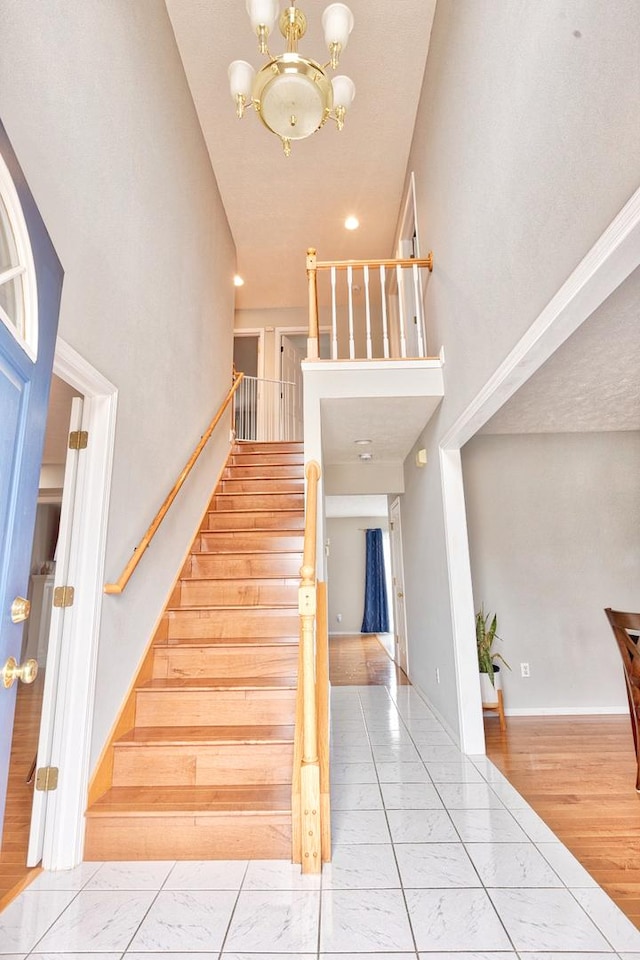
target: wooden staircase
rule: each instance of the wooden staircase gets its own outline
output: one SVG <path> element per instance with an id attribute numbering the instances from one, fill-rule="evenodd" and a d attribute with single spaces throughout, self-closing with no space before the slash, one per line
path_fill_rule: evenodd
<path id="1" fill-rule="evenodd" d="M 85 858 L 91 860 L 146 859 L 291 858 L 291 790 L 299 631 L 297 596 L 303 545 L 304 507 L 303 454 L 301 443 L 246 443 L 236 444 L 174 590 L 133 694 L 128 729 L 118 731 L 108 761 L 111 786 L 88 807 Z"/>

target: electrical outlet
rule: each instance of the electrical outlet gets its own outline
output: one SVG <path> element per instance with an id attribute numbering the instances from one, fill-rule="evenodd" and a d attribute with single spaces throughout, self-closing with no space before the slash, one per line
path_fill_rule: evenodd
<path id="1" fill-rule="evenodd" d="M 521 668 L 521 676 L 524 678 L 530 678 L 530 667 L 529 663 L 525 662 L 521 662 L 520 666 Z"/>
<path id="2" fill-rule="evenodd" d="M 340 613 L 339 612 L 336 616 L 336 621 L 339 623 L 343 622 L 342 621 L 342 614 Z"/>
<path id="3" fill-rule="evenodd" d="M 439 684 L 440 682 L 440 673 L 439 668 L 436 668 L 435 675 L 436 673 L 436 683 Z"/>

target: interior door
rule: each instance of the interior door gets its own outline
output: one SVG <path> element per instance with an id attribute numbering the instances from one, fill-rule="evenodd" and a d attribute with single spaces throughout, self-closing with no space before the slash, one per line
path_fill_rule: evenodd
<path id="1" fill-rule="evenodd" d="M 408 664 L 404 586 L 401 521 L 400 514 L 400 501 L 396 498 L 391 505 L 390 512 L 390 535 L 392 570 L 394 619 L 395 633 L 395 660 L 405 673 L 408 673 Z"/>
<path id="2" fill-rule="evenodd" d="M 301 349 L 287 335 L 282 335 L 281 342 L 281 379 L 286 382 L 292 383 L 293 387 L 283 392 L 282 403 L 282 439 L 294 441 L 303 440 L 303 399 L 301 362 L 306 358 L 306 352 Z"/>
<path id="3" fill-rule="evenodd" d="M 422 319 L 418 300 L 416 296 L 416 282 L 413 271 L 405 268 L 402 272 L 402 289 L 401 293 L 404 325 L 406 341 L 406 357 L 421 357 L 424 353 L 424 332 L 422 328 Z M 405 259 L 416 258 L 415 235 L 409 239 L 404 239 L 399 242 L 398 257 Z M 420 298 L 421 279 L 418 270 L 418 289 L 417 294 Z"/>
<path id="4" fill-rule="evenodd" d="M 10 687 L 6 665 L 13 659 L 19 662 L 22 643 L 23 620 L 28 613 L 17 601 L 27 597 L 30 561 L 50 385 L 55 346 L 63 271 L 4 129 L 0 123 L 0 314 L 0 669 L 5 679 L 0 684 L 0 827 L 3 822 L 16 693 L 15 681 Z"/>
<path id="5" fill-rule="evenodd" d="M 73 607 L 54 607 L 51 616 L 43 694 L 43 698 L 36 766 L 37 770 L 52 766 L 53 740 L 56 701 L 65 695 L 65 691 L 59 689 L 58 681 L 60 670 L 61 650 L 69 645 L 64 643 L 64 632 L 73 614 Z M 67 450 L 63 486 L 63 493 L 56 556 L 55 587 L 60 588 L 74 582 L 75 578 L 69 576 L 71 552 L 71 537 L 80 450 L 76 448 Z M 46 814 L 51 792 L 36 789 L 33 796 L 32 815 L 26 866 L 35 866 L 42 860 L 44 843 Z M 76 397 L 72 399 L 69 432 L 80 431 L 82 427 L 83 399 Z"/>

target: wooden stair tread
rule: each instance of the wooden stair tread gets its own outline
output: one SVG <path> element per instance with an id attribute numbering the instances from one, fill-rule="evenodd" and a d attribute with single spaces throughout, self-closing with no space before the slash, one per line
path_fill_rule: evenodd
<path id="1" fill-rule="evenodd" d="M 299 634 L 293 634 L 289 636 L 265 637 L 212 638 L 204 640 L 191 638 L 182 640 L 178 643 L 171 641 L 167 643 L 157 645 L 154 650 L 161 651 L 171 650 L 178 645 L 182 650 L 191 648 L 200 649 L 212 647 L 216 649 L 225 648 L 237 648 L 245 650 L 254 647 L 268 647 L 297 646 L 299 642 Z"/>
<path id="2" fill-rule="evenodd" d="M 298 610 L 298 602 L 296 596 L 296 600 L 289 603 L 269 603 L 268 606 L 259 604 L 231 604 L 227 603 L 223 604 L 198 604 L 188 605 L 181 603 L 174 606 L 167 606 L 166 611 L 169 615 L 177 613 L 183 613 L 187 615 L 202 612 L 202 619 L 206 619 L 205 613 L 211 615 L 219 611 L 242 611 L 253 610 L 258 611 L 267 609 L 277 611 Z"/>
<path id="3" fill-rule="evenodd" d="M 224 611 L 235 612 L 251 610 L 257 611 L 267 609 L 277 611 L 282 611 L 297 610 L 298 606 L 297 595 L 295 601 L 290 602 L 274 603 L 270 602 L 267 608 L 259 604 L 250 605 L 242 603 L 234 604 L 227 603 L 211 604 L 206 604 L 198 603 L 191 605 L 183 602 L 174 606 L 167 606 L 166 611 L 169 615 L 180 613 L 187 615 L 200 612 L 202 613 L 201 619 L 206 619 L 207 614 L 213 615 L 218 611 Z"/>
<path id="4" fill-rule="evenodd" d="M 214 647 L 218 649 L 222 647 L 276 647 L 295 645 L 299 643 L 300 639 L 298 633 L 293 633 L 289 636 L 265 637 L 211 637 L 204 640 L 191 636 L 179 641 L 171 640 L 167 643 L 160 643 L 156 645 L 155 650 L 165 650 L 172 647 Z"/>
<path id="5" fill-rule="evenodd" d="M 112 787 L 86 811 L 87 818 L 116 815 L 134 817 L 163 816 L 182 816 L 186 813 L 197 815 L 241 813 L 246 815 L 277 812 L 291 813 L 291 784 L 268 785 L 188 786 Z"/>
<path id="6" fill-rule="evenodd" d="M 204 691 L 227 690 L 275 690 L 296 689 L 297 682 L 295 677 L 260 677 L 242 678 L 172 677 L 151 679 L 138 687 L 139 692 L 149 691 L 196 690 Z"/>
<path id="7" fill-rule="evenodd" d="M 293 550 L 289 547 L 281 550 L 266 549 L 262 549 L 252 546 L 243 551 L 236 548 L 229 550 L 219 548 L 215 551 L 191 550 L 190 557 L 201 557 L 205 559 L 212 557 L 223 556 L 230 559 L 239 559 L 254 556 L 269 556 L 275 554 L 279 557 L 282 556 L 303 556 L 302 550 Z M 217 531 L 211 531 L 212 534 Z"/>
<path id="8" fill-rule="evenodd" d="M 260 576 L 250 577 L 252 576 L 232 577 L 200 576 L 180 577 L 180 582 L 184 582 L 189 584 L 198 583 L 222 583 L 229 589 L 234 585 L 248 585 L 255 586 L 263 584 L 266 585 L 272 585 L 274 581 L 280 581 L 282 585 L 298 587 L 300 583 L 300 577 L 277 574 L 273 577 L 262 574 Z"/>
<path id="9" fill-rule="evenodd" d="M 223 490 L 214 492 L 214 497 L 225 496 L 246 497 L 250 498 L 258 495 L 263 496 L 288 496 L 297 497 L 302 495 L 303 490 L 283 490 L 281 491 L 275 490 L 271 487 L 267 487 L 262 489 L 238 490 L 227 491 Z M 223 479 L 221 482 L 224 483 Z"/>
<path id="10" fill-rule="evenodd" d="M 221 509 L 217 509 L 213 506 L 209 512 L 218 514 L 222 513 L 236 515 L 240 513 L 292 513 L 301 516 L 303 511 L 298 510 L 294 507 L 240 507 L 236 510 L 232 510 L 228 507 Z M 241 494 L 233 493 L 215 493 L 216 497 L 224 496 L 231 497 L 244 496 L 252 497 L 256 494 L 250 493 Z M 270 497 L 281 497 L 282 493 L 266 493 L 265 496 Z M 291 494 L 284 494 L 284 496 L 298 497 L 296 492 Z"/>
<path id="11" fill-rule="evenodd" d="M 268 481 L 272 483 L 282 480 L 284 481 L 293 480 L 304 480 L 304 472 L 302 467 L 297 471 L 298 475 L 290 476 L 274 476 L 265 471 L 263 474 L 253 474 L 249 476 L 223 476 L 221 480 L 223 483 L 230 480 L 238 481 L 240 480 L 253 482 Z M 229 465 L 226 469 L 230 471 L 246 469 L 247 465 L 238 464 L 234 465 Z M 294 464 L 286 464 L 268 464 L 269 467 L 298 467 Z"/>
<path id="12" fill-rule="evenodd" d="M 294 726 L 289 724 L 275 725 L 215 726 L 200 726 L 168 727 L 164 726 L 133 728 L 116 742 L 124 747 L 144 744 L 178 746 L 196 744 L 201 745 L 205 744 L 213 745 L 247 743 L 256 744 L 267 742 L 285 744 L 293 741 L 294 733 Z"/>

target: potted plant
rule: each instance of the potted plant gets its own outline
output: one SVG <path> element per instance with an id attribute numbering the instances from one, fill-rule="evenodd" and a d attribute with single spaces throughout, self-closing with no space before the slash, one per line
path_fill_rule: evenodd
<path id="1" fill-rule="evenodd" d="M 483 704 L 492 705 L 497 703 L 497 691 L 500 687 L 499 667 L 494 660 L 500 660 L 508 669 L 512 669 L 501 654 L 492 650 L 494 640 L 503 640 L 497 634 L 497 614 L 485 614 L 482 606 L 476 614 L 476 636 L 478 660 L 480 673 L 482 700 Z"/>

